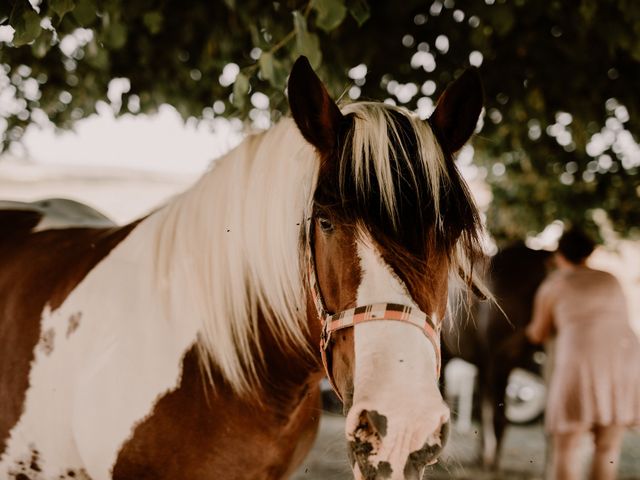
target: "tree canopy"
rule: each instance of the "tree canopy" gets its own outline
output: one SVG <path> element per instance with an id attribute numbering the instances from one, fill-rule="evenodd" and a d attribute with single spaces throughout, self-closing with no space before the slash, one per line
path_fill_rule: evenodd
<path id="1" fill-rule="evenodd" d="M 71 128 L 75 122 L 94 113 L 97 101 L 107 101 L 117 113 L 149 113 L 165 102 L 174 106 L 184 118 L 238 117 L 262 126 L 286 113 L 285 82 L 295 57 L 306 54 L 336 97 L 385 99 L 417 111 L 425 119 L 447 83 L 469 65 L 479 66 L 485 89 L 486 114 L 474 143 L 473 165 L 468 154 L 458 160 L 490 183 L 494 198 L 488 214 L 488 226 L 498 240 L 521 238 L 557 219 L 580 223 L 606 219 L 623 235 L 637 234 L 640 223 L 640 101 L 640 3 L 635 0 L 404 0 L 400 2 L 364 0 L 189 0 L 31 0 L 5 0 L 0 3 L 0 28 L 16 30 L 12 38 L 0 44 L 0 94 L 16 98 L 0 109 L 0 130 L 4 130 L 3 147 L 19 139 L 27 126 L 47 118 L 60 128 Z"/>

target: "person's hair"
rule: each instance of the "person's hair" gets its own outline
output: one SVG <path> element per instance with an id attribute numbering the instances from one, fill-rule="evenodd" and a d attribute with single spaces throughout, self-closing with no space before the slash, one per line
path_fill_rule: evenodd
<path id="1" fill-rule="evenodd" d="M 559 241 L 558 250 L 566 259 L 575 264 L 579 263 L 586 259 L 593 251 L 595 247 L 595 242 L 585 233 L 580 229 L 576 227 L 572 227 L 563 234 Z"/>

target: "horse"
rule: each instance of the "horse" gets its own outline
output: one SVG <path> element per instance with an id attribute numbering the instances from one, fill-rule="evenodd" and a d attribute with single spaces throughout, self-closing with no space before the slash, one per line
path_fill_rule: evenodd
<path id="1" fill-rule="evenodd" d="M 266 131 L 252 135 L 219 160 L 194 186 L 148 216 L 121 227 L 38 228 L 46 219 L 39 210 L 0 210 L 0 477 L 19 480 L 80 479 L 102 480 L 189 479 L 287 479 L 311 447 L 321 415 L 319 381 L 326 373 L 345 406 L 350 461 L 355 479 L 419 479 L 427 465 L 435 462 L 447 439 L 449 411 L 438 389 L 441 325 L 445 314 L 449 280 L 480 285 L 472 270 L 479 253 L 480 217 L 453 157 L 473 133 L 483 104 L 482 88 L 477 70 L 467 70 L 446 88 L 427 122 L 407 110 L 379 102 L 358 102 L 338 107 L 304 56 L 294 62 L 287 85 L 291 114 Z"/>
<path id="2" fill-rule="evenodd" d="M 494 302 L 473 302 L 468 312 L 458 309 L 453 328 L 443 329 L 443 364 L 453 357 L 458 357 L 477 366 L 480 406 L 481 434 L 480 455 L 483 466 L 488 469 L 498 469 L 502 440 L 507 423 L 505 412 L 505 395 L 510 373 L 515 368 L 536 369 L 532 361 L 533 355 L 539 348 L 532 345 L 525 336 L 525 329 L 531 319 L 535 292 L 547 274 L 551 254 L 547 251 L 530 249 L 522 243 L 516 243 L 501 250 L 491 258 L 486 269 L 486 284 L 494 296 Z"/>

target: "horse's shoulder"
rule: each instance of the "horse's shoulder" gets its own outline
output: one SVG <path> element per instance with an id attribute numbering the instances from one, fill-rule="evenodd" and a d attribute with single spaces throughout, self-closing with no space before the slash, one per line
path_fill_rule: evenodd
<path id="1" fill-rule="evenodd" d="M 40 231 L 35 228 L 41 220 L 41 215 L 36 211 L 0 211 L 0 286 L 13 291 L 18 295 L 26 294 L 32 289 L 36 289 L 40 294 L 48 297 L 46 301 L 59 305 L 73 288 L 135 228 L 137 222 L 126 226 L 118 227 L 80 227 L 53 229 Z"/>

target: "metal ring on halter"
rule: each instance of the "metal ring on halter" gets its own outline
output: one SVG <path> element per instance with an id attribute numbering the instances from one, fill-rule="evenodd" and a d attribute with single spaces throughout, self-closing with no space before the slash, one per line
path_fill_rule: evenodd
<path id="1" fill-rule="evenodd" d="M 432 344 L 436 355 L 436 377 L 440 378 L 441 362 L 440 339 L 440 325 L 436 325 L 426 313 L 411 307 L 392 303 L 379 303 L 351 308 L 335 314 L 329 314 L 326 309 L 318 283 L 313 252 L 313 239 L 312 218 L 309 218 L 306 231 L 307 235 L 306 251 L 307 261 L 307 275 L 311 293 L 318 316 L 322 324 L 320 343 L 320 348 L 323 366 L 328 380 L 338 398 L 343 401 L 328 364 L 327 354 L 333 332 L 367 322 L 388 320 L 405 322 L 415 326 L 421 330 Z"/>

